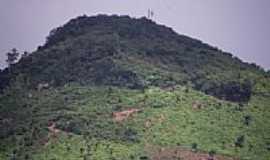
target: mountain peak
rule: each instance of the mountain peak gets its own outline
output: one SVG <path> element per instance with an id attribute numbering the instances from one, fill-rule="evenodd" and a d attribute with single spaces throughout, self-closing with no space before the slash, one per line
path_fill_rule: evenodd
<path id="1" fill-rule="evenodd" d="M 97 85 L 110 85 L 127 87 L 132 88 L 142 88 L 153 85 L 155 86 L 188 85 L 196 89 L 223 99 L 240 102 L 249 100 L 252 90 L 257 90 L 251 86 L 258 77 L 262 77 L 267 74 L 262 70 L 246 63 L 228 53 L 223 52 L 198 40 L 177 34 L 172 29 L 154 22 L 144 17 L 138 19 L 127 16 L 115 16 L 99 15 L 94 17 L 81 16 L 71 20 L 66 24 L 51 31 L 44 46 L 29 56 L 24 58 L 10 69 L 10 73 L 1 75 L 3 82 L 9 82 L 20 74 L 27 78 L 32 87 L 36 87 L 39 83 L 48 82 L 55 86 L 61 86 L 67 83 L 75 83 Z"/>
<path id="2" fill-rule="evenodd" d="M 106 15 L 101 15 L 93 16 L 89 17 L 85 15 L 75 18 L 70 20 L 69 22 L 62 26 L 54 29 L 52 30 L 47 38 L 47 40 L 45 46 L 46 47 L 53 45 L 66 39 L 71 36 L 75 37 L 84 34 L 88 31 L 94 29 L 92 28 L 101 27 L 106 27 L 107 30 L 111 30 L 115 32 L 121 32 L 121 30 L 133 30 L 132 26 L 137 29 L 138 34 L 141 30 L 141 34 L 144 34 L 143 29 L 147 29 L 146 30 L 151 32 L 151 29 L 159 29 L 165 31 L 165 30 L 169 33 L 173 33 L 172 29 L 164 26 L 158 25 L 153 21 L 145 17 L 139 18 L 132 18 L 128 16 L 120 16 L 114 15 L 110 16 Z"/>

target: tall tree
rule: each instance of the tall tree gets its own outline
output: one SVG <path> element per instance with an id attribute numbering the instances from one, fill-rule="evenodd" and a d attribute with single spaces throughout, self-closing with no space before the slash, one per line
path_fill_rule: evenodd
<path id="1" fill-rule="evenodd" d="M 7 55 L 7 60 L 6 61 L 9 66 L 15 63 L 19 56 L 19 53 L 16 48 L 14 48 L 10 51 L 12 52 L 8 52 L 6 55 Z"/>
<path id="2" fill-rule="evenodd" d="M 25 50 L 21 56 L 21 58 L 25 58 L 30 54 L 26 51 Z"/>

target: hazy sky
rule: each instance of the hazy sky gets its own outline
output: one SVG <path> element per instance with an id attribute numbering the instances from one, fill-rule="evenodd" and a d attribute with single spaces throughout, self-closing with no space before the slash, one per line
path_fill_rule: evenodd
<path id="1" fill-rule="evenodd" d="M 232 53 L 245 61 L 254 62 L 270 70 L 270 0 L 0 0 L 0 67 L 5 66 L 5 53 L 15 46 L 20 51 L 32 51 L 44 43 L 46 37 L 51 29 L 59 26 L 65 23 L 70 19 L 84 14 L 91 15 L 95 15 L 100 13 L 124 15 L 129 15 L 133 17 L 147 16 L 147 9 L 150 8 L 155 12 L 154 20 L 160 23 L 171 27 L 180 34 L 184 34 L 201 40 L 228 52 Z"/>

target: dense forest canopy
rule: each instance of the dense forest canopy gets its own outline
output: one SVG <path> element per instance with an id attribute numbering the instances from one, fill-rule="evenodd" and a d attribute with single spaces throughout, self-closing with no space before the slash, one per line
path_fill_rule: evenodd
<path id="1" fill-rule="evenodd" d="M 137 87 L 142 88 L 148 85 L 164 86 L 174 84 L 188 84 L 195 88 L 208 94 L 216 96 L 223 99 L 242 102 L 248 101 L 252 91 L 256 92 L 256 83 L 262 79 L 270 76 L 264 70 L 256 65 L 242 62 L 241 60 L 229 53 L 224 52 L 200 41 L 183 35 L 179 35 L 170 28 L 158 24 L 144 17 L 139 19 L 131 18 L 127 16 L 112 16 L 100 15 L 93 17 L 81 16 L 71 20 L 66 24 L 51 31 L 44 46 L 39 47 L 38 50 L 29 55 L 23 57 L 17 64 L 13 64 L 7 69 L 1 72 L 1 87 L 2 89 L 13 81 L 20 75 L 29 81 L 29 87 L 35 88 L 39 83 L 49 83 L 55 86 L 60 86 L 72 82 L 77 82 L 83 84 L 114 85 L 135 88 Z M 147 67 L 147 65 L 152 66 L 152 68 Z"/>

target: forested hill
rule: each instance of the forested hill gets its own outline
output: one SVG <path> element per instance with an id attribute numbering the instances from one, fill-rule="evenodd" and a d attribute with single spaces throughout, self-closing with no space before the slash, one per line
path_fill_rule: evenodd
<path id="1" fill-rule="evenodd" d="M 92 17 L 82 16 L 71 20 L 66 24 L 51 31 L 44 46 L 37 47 L 39 49 L 28 56 L 24 56 L 18 63 L 1 72 L 1 88 L 3 88 L 13 81 L 27 81 L 27 87 L 34 88 L 41 83 L 48 83 L 52 86 L 62 86 L 68 83 L 76 82 L 81 84 L 108 85 L 120 86 L 132 88 L 142 88 L 152 85 L 165 87 L 176 84 L 187 85 L 211 95 L 224 99 L 242 102 L 247 101 L 252 93 L 261 85 L 265 85 L 269 75 L 256 65 L 244 63 L 239 59 L 230 54 L 202 42 L 177 33 L 170 28 L 157 24 L 151 20 L 144 18 L 137 19 L 126 16 L 112 16 L 101 15 Z"/>
<path id="2" fill-rule="evenodd" d="M 177 33 L 170 28 L 158 24 L 146 18 L 137 19 L 126 16 L 113 16 L 99 15 L 92 17 L 82 16 L 71 20 L 66 24 L 51 31 L 45 44 L 32 53 L 24 53 L 20 60 L 16 62 L 17 50 L 12 50 L 9 54 L 9 67 L 0 72 L 0 160 L 131 160 L 158 160 L 162 159 L 179 160 L 269 160 L 270 154 L 270 78 L 269 74 L 255 64 L 247 64 L 230 54 L 202 42 Z"/>

